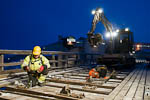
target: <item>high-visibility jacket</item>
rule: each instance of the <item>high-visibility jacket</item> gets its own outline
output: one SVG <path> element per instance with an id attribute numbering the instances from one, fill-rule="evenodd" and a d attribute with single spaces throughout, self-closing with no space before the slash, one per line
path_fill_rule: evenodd
<path id="1" fill-rule="evenodd" d="M 25 66 L 29 66 L 30 70 L 35 71 L 39 69 L 42 65 L 46 65 L 48 69 L 49 67 L 50 69 L 50 65 L 49 61 L 45 56 L 41 55 L 40 56 L 39 58 L 35 59 L 32 55 L 28 55 L 24 60 L 22 66 L 21 64 L 21 68 L 24 68 Z"/>
<path id="2" fill-rule="evenodd" d="M 89 71 L 89 76 L 92 76 L 92 78 L 99 78 L 99 73 L 97 71 L 96 72 L 94 68 Z"/>

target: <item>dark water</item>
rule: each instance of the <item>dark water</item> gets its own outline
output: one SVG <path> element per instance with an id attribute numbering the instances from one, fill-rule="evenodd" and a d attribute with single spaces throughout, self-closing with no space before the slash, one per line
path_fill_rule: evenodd
<path id="1" fill-rule="evenodd" d="M 21 66 L 19 65 L 17 66 L 10 66 L 4 67 L 4 70 L 8 70 L 17 69 L 21 69 Z"/>
<path id="2" fill-rule="evenodd" d="M 6 90 L 6 87 L 1 87 L 0 90 Z"/>

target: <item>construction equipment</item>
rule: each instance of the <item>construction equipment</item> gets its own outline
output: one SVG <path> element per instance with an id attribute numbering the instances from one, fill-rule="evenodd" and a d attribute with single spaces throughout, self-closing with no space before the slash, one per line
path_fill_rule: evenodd
<path id="1" fill-rule="evenodd" d="M 60 36 L 59 38 L 61 38 L 59 39 L 63 41 L 63 46 L 70 50 L 70 49 L 74 48 L 76 43 L 76 39 L 72 36 L 64 37 Z"/>
<path id="2" fill-rule="evenodd" d="M 106 77 L 107 71 L 107 67 L 104 65 L 97 65 L 97 66 L 89 71 L 89 76 L 91 76 L 93 78 L 98 78 L 102 77 L 102 78 Z"/>
<path id="3" fill-rule="evenodd" d="M 97 33 L 98 34 L 94 34 L 94 32 L 96 28 L 97 23 L 102 22 L 102 23 L 106 29 L 106 31 L 112 33 L 112 25 L 111 24 L 106 17 L 103 12 L 101 8 L 97 8 L 96 11 L 91 12 L 95 15 L 94 16 L 92 23 L 92 26 L 90 30 L 90 32 L 88 32 L 87 36 L 88 34 L 88 40 L 91 46 L 95 46 L 98 45 L 103 42 L 103 38 L 101 34 Z"/>
<path id="4" fill-rule="evenodd" d="M 95 47 L 99 45 L 104 41 L 101 34 L 98 35 L 94 33 L 97 23 L 102 22 L 107 32 L 108 34 L 109 32 L 109 41 L 107 41 L 105 42 L 106 46 L 105 54 L 104 55 L 99 57 L 98 60 L 98 64 L 103 64 L 107 66 L 115 66 L 122 65 L 120 66 L 129 65 L 134 65 L 135 61 L 135 59 L 132 53 L 133 49 L 133 34 L 128 28 L 124 29 L 118 30 L 117 31 L 113 29 L 112 25 L 108 20 L 104 14 L 102 9 L 101 8 L 97 8 L 96 10 L 92 12 L 94 15 L 93 21 L 92 22 L 92 26 L 90 32 L 88 32 L 88 40 L 89 44 L 93 47 Z M 117 34 L 118 34 L 115 38 L 113 36 Z"/>
<path id="5" fill-rule="evenodd" d="M 87 82 L 93 82 L 93 78 L 99 78 L 108 79 L 107 74 L 107 67 L 104 65 L 98 65 L 94 68 L 93 68 L 89 71 L 89 75 L 86 79 Z"/>

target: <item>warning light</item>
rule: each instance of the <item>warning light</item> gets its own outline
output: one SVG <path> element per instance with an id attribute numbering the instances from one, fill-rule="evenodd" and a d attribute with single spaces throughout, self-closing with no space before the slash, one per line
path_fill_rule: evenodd
<path id="1" fill-rule="evenodd" d="M 67 38 L 67 45 L 74 45 L 75 41 L 76 42 L 75 38 L 70 36 L 70 37 Z"/>
<path id="2" fill-rule="evenodd" d="M 139 44 L 137 44 L 136 47 L 136 51 L 139 51 L 141 49 L 141 45 Z"/>
<path id="3" fill-rule="evenodd" d="M 73 45 L 72 41 L 68 41 L 67 44 L 69 45 Z"/>

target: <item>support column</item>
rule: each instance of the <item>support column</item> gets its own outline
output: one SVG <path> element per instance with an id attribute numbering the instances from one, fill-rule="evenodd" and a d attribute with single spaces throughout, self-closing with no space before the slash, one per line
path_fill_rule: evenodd
<path id="1" fill-rule="evenodd" d="M 55 62 L 56 58 L 55 60 L 55 55 L 52 55 L 52 60 L 54 60 Z M 53 67 L 56 67 L 56 63 L 54 62 L 52 63 Z"/>
<path id="2" fill-rule="evenodd" d="M 63 67 L 62 64 L 61 59 L 62 61 L 62 55 L 58 55 L 58 65 L 59 67 Z"/>
<path id="3" fill-rule="evenodd" d="M 4 55 L 0 55 L 0 64 L 3 64 L 4 62 Z M 4 70 L 3 66 L 0 66 L 0 71 L 3 71 Z"/>
<path id="4" fill-rule="evenodd" d="M 77 57 L 77 65 L 80 66 L 80 54 L 78 54 Z"/>
<path id="5" fill-rule="evenodd" d="M 68 66 L 68 55 L 65 55 L 65 60 L 66 60 L 65 64 L 65 68 L 69 67 Z"/>

